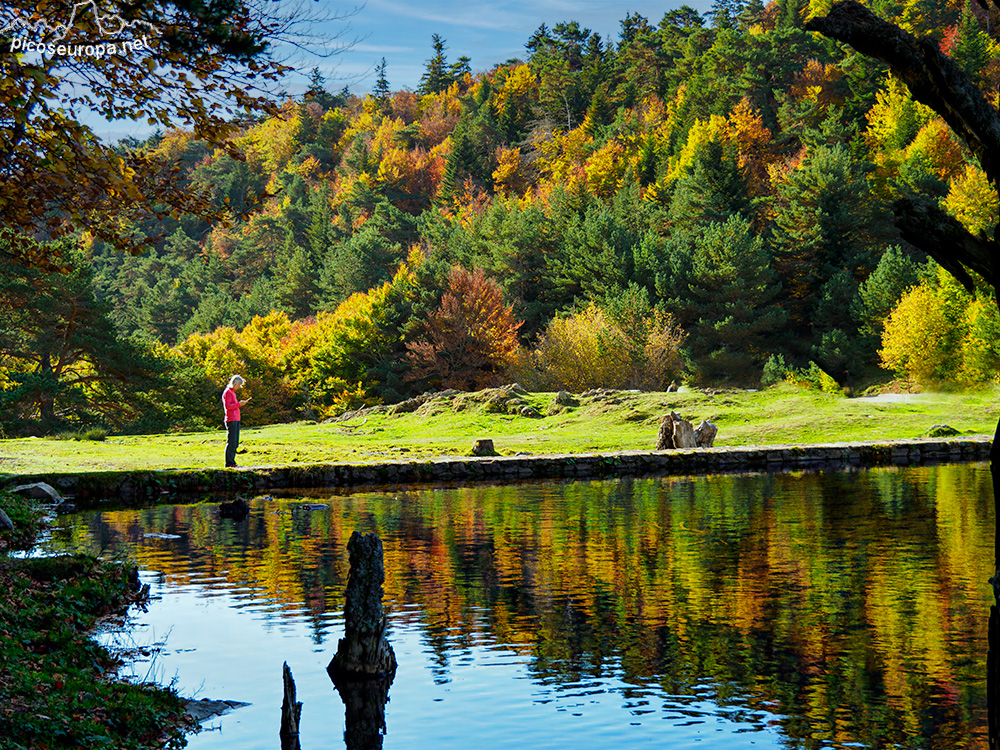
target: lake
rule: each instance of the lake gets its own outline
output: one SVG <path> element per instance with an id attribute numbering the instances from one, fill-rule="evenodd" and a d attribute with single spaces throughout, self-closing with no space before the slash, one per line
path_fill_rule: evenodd
<path id="1" fill-rule="evenodd" d="M 343 633 L 343 596 L 348 570 L 346 544 L 353 530 L 377 532 L 384 543 L 389 637 L 400 663 L 385 706 L 385 734 L 370 746 L 390 748 L 859 748 L 984 748 L 986 744 L 986 626 L 992 594 L 995 519 L 989 465 L 971 464 L 843 472 L 687 477 L 250 497 L 251 514 L 242 522 L 218 517 L 218 501 L 60 516 L 47 546 L 131 557 L 153 590 L 148 612 L 135 612 L 127 629 L 105 633 L 104 641 L 134 653 L 125 675 L 173 684 L 184 696 L 244 701 L 251 705 L 206 722 L 204 731 L 190 737 L 190 748 L 278 748 L 282 663 L 289 663 L 299 690 L 302 750 L 345 747 L 345 706 L 325 671 Z"/>

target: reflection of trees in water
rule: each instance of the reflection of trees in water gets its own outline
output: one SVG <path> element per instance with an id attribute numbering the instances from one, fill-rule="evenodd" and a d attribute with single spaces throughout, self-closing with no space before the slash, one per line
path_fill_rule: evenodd
<path id="1" fill-rule="evenodd" d="M 447 681 L 455 654 L 485 642 L 497 642 L 530 657 L 531 674 L 548 685 L 611 674 L 640 686 L 656 682 L 670 695 L 700 694 L 709 686 L 715 701 L 762 707 L 787 716 L 786 729 L 791 736 L 906 745 L 913 736 L 956 738 L 955 748 L 970 745 L 986 706 L 977 654 L 986 651 L 981 619 L 992 563 L 982 555 L 992 531 L 990 476 L 979 468 L 945 467 L 848 473 L 691 478 L 515 486 L 330 497 L 328 511 L 303 511 L 299 501 L 252 501 L 252 514 L 241 526 L 215 518 L 213 504 L 153 508 L 71 519 L 74 537 L 139 539 L 137 530 L 183 534 L 181 539 L 134 546 L 139 562 L 179 581 L 221 575 L 231 587 L 254 581 L 266 599 L 313 621 L 320 644 L 327 613 L 340 610 L 346 578 L 346 540 L 355 529 L 377 531 L 385 543 L 386 597 L 392 619 L 418 623 L 426 649 L 434 656 L 436 680 Z"/>

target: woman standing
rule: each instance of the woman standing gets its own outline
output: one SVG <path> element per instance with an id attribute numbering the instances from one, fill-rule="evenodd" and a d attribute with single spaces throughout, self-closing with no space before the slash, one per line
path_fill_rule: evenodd
<path id="1" fill-rule="evenodd" d="M 225 457 L 225 467 L 236 467 L 235 458 L 239 442 L 241 418 L 240 408 L 246 404 L 250 399 L 240 400 L 235 392 L 242 388 L 245 382 L 241 376 L 233 375 L 223 393 L 222 400 L 225 412 L 225 422 L 228 434 Z"/>

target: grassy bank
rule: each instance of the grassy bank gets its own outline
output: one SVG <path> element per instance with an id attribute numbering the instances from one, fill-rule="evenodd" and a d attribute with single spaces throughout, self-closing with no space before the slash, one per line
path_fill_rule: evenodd
<path id="1" fill-rule="evenodd" d="M 0 531 L 0 665 L 0 750 L 19 748 L 152 748 L 184 746 L 183 734 L 179 730 L 183 708 L 182 700 L 170 691 L 151 685 L 136 685 L 113 680 L 116 659 L 87 635 L 99 617 L 122 611 L 134 584 L 134 568 L 81 556 L 46 558 L 11 558 L 10 550 L 30 545 L 37 516 L 30 502 L 0 493 L 0 505 L 14 521 L 15 531 Z"/>
<path id="2" fill-rule="evenodd" d="M 785 384 L 759 392 L 616 393 L 577 398 L 578 405 L 555 407 L 552 392 L 511 396 L 498 390 L 429 400 L 411 413 L 371 413 L 345 422 L 299 423 L 253 428 L 256 416 L 251 405 L 245 408 L 240 464 L 250 466 L 340 462 L 374 462 L 390 459 L 466 455 L 477 438 L 492 438 L 498 451 L 503 455 L 596 452 L 654 448 L 660 418 L 672 410 L 696 423 L 706 418 L 720 427 L 716 444 L 733 446 L 903 439 L 924 436 L 933 425 L 947 424 L 962 434 L 993 434 L 1000 411 L 1000 389 L 992 388 L 972 393 L 937 393 L 851 399 Z M 214 432 L 118 437 L 111 436 L 102 441 L 34 438 L 0 441 L 0 474 L 219 467 L 223 461 L 225 434 L 221 428 Z M 525 406 L 533 408 L 541 416 L 521 416 Z"/>

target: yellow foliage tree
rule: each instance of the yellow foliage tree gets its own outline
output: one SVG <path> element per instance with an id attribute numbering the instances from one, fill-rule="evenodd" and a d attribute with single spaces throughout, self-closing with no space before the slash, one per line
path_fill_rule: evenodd
<path id="1" fill-rule="evenodd" d="M 391 281 L 367 292 L 353 294 L 332 313 L 320 313 L 315 331 L 309 331 L 309 352 L 299 351 L 299 361 L 309 360 L 309 370 L 298 382 L 305 384 L 309 391 L 309 401 L 321 414 L 329 414 L 362 403 L 377 401 L 373 388 L 373 371 L 398 349 L 402 352 L 402 334 L 394 317 L 400 306 L 411 300 L 416 292 L 416 275 L 407 264 L 402 264 Z"/>
<path id="2" fill-rule="evenodd" d="M 977 234 L 991 229 L 998 224 L 998 206 L 1000 206 L 996 189 L 990 184 L 984 172 L 972 164 L 966 164 L 961 175 L 951 181 L 948 195 L 943 202 L 944 208 L 962 223 L 970 232 Z"/>
<path id="3" fill-rule="evenodd" d="M 591 303 L 587 308 L 575 314 L 553 319 L 546 328 L 533 355 L 534 365 L 544 386 L 575 391 L 598 387 L 617 388 L 644 388 L 648 390 L 662 390 L 681 375 L 683 364 L 680 351 L 685 336 L 669 315 L 654 312 L 641 331 L 624 331 L 614 323 L 605 311 Z"/>
<path id="4" fill-rule="evenodd" d="M 876 93 L 876 104 L 868 111 L 865 138 L 874 162 L 881 167 L 892 169 L 901 161 L 904 149 L 911 143 L 921 129 L 937 116 L 929 107 L 914 101 L 905 85 L 897 78 L 890 76 L 885 87 Z"/>
<path id="5" fill-rule="evenodd" d="M 920 156 L 936 176 L 944 180 L 954 179 L 962 173 L 965 164 L 962 147 L 946 123 L 940 118 L 935 118 L 922 127 L 910 145 L 906 148 L 905 157 L 908 161 Z"/>
<path id="6" fill-rule="evenodd" d="M 507 148 L 498 146 L 495 154 L 498 165 L 492 175 L 497 190 L 503 193 L 523 193 L 526 186 L 526 182 L 521 169 L 522 165 L 520 149 L 516 147 Z"/>
<path id="7" fill-rule="evenodd" d="M 627 165 L 625 158 L 625 147 L 616 139 L 611 139 L 589 159 L 585 167 L 587 178 L 587 185 L 591 193 L 600 197 L 608 197 L 615 194 L 621 185 Z"/>
<path id="8" fill-rule="evenodd" d="M 250 165 L 259 171 L 274 175 L 282 171 L 287 165 L 289 161 L 302 145 L 300 139 L 302 122 L 298 106 L 290 104 L 283 107 L 280 115 L 271 117 L 254 126 L 244 135 L 237 140 L 237 146 L 243 150 Z"/>
<path id="9" fill-rule="evenodd" d="M 973 294 L 969 293 L 952 277 L 940 268 L 937 278 L 922 283 L 905 294 L 886 321 L 882 339 L 881 357 L 883 366 L 925 384 L 948 382 L 965 385 L 997 380 L 1000 372 L 1000 311 L 984 284 Z"/>
<path id="10" fill-rule="evenodd" d="M 283 365 L 283 348 L 291 329 L 291 323 L 284 312 L 273 312 L 266 316 L 256 316 L 241 332 L 229 327 L 221 327 L 208 334 L 193 334 L 171 350 L 172 354 L 186 359 L 202 367 L 209 379 L 218 384 L 219 396 L 232 374 L 240 374 L 247 379 L 246 394 L 253 395 L 252 408 L 248 407 L 247 421 L 264 424 L 288 420 L 295 415 L 294 390 Z"/>
<path id="11" fill-rule="evenodd" d="M 506 77 L 502 85 L 493 100 L 494 112 L 498 121 L 508 121 L 518 122 L 524 119 L 525 115 L 530 112 L 538 97 L 538 79 L 528 64 L 522 64 L 513 68 Z"/>
<path id="12" fill-rule="evenodd" d="M 961 345 L 962 368 L 959 377 L 961 381 L 972 383 L 996 381 L 1000 378 L 1000 316 L 995 301 L 985 296 L 977 295 L 965 309 L 964 322 L 964 334 Z"/>
<path id="13" fill-rule="evenodd" d="M 956 353 L 949 344 L 952 323 L 946 317 L 944 308 L 935 290 L 926 285 L 921 285 L 906 292 L 885 323 L 880 354 L 883 367 L 908 376 L 921 383 L 932 383 L 946 378 L 951 374 L 957 372 Z"/>

